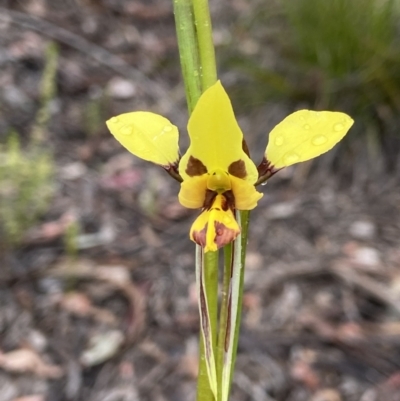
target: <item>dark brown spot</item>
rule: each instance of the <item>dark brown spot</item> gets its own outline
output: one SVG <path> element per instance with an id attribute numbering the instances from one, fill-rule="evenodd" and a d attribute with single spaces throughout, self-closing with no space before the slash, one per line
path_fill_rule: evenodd
<path id="1" fill-rule="evenodd" d="M 232 175 L 238 178 L 244 179 L 247 175 L 245 164 L 243 160 L 238 160 L 234 162 L 230 164 L 230 165 L 228 168 L 228 172 Z"/>
<path id="2" fill-rule="evenodd" d="M 195 176 L 199 176 L 207 173 L 207 169 L 205 165 L 198 159 L 193 157 L 194 156 L 190 156 L 185 172 L 191 177 Z"/>
<path id="3" fill-rule="evenodd" d="M 208 210 L 211 208 L 217 193 L 208 189 L 207 188 L 206 193 L 204 203 L 203 205 L 204 209 Z"/>
<path id="4" fill-rule="evenodd" d="M 225 192 L 224 191 L 223 198 L 224 196 L 224 200 L 222 203 L 222 208 L 225 212 L 226 211 L 229 209 L 234 210 L 235 206 L 235 199 L 232 191 L 230 190 Z"/>
<path id="5" fill-rule="evenodd" d="M 272 165 L 270 161 L 268 161 L 264 156 L 262 161 L 257 168 L 259 176 L 259 177 L 255 185 L 258 185 L 266 181 L 279 171 L 282 169 L 277 169 Z"/>

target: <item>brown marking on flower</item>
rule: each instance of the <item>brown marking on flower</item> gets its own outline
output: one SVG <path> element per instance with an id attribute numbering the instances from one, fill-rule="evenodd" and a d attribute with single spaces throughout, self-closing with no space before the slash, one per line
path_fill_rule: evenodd
<path id="1" fill-rule="evenodd" d="M 250 154 L 249 149 L 246 142 L 244 138 L 242 140 L 242 149 L 246 155 L 250 157 Z"/>
<path id="2" fill-rule="evenodd" d="M 230 243 L 236 239 L 240 232 L 240 230 L 235 230 L 231 228 L 226 227 L 223 223 L 216 221 L 215 220 L 214 226 L 215 224 L 215 228 L 216 236 L 214 240 L 216 244 L 218 249 Z"/>
<path id="3" fill-rule="evenodd" d="M 223 210 L 226 211 L 229 209 L 230 209 L 233 211 L 235 207 L 235 199 L 232 190 L 230 190 L 223 193 L 224 199 L 222 206 Z"/>
<path id="4" fill-rule="evenodd" d="M 245 164 L 243 160 L 238 160 L 236 161 L 231 163 L 229 167 L 228 168 L 228 172 L 232 175 L 238 178 L 244 179 L 247 175 Z"/>
<path id="5" fill-rule="evenodd" d="M 207 189 L 203 206 L 204 209 L 209 210 L 212 206 L 214 202 L 214 200 L 217 195 L 217 193 L 211 190 Z"/>
<path id="6" fill-rule="evenodd" d="M 199 245 L 203 247 L 207 246 L 206 245 L 206 236 L 208 225 L 208 223 L 207 222 L 203 229 L 199 230 L 201 231 L 195 231 L 195 229 L 192 233 L 192 237 L 194 241 L 195 242 Z"/>
<path id="7" fill-rule="evenodd" d="M 198 159 L 192 156 L 190 156 L 185 172 L 191 177 L 196 176 L 200 176 L 207 173 L 207 169 L 205 165 Z"/>
<path id="8" fill-rule="evenodd" d="M 283 168 L 277 169 L 272 165 L 270 161 L 265 158 L 265 156 L 264 156 L 262 161 L 257 168 L 259 176 L 259 177 L 255 185 L 258 185 L 266 181 Z"/>

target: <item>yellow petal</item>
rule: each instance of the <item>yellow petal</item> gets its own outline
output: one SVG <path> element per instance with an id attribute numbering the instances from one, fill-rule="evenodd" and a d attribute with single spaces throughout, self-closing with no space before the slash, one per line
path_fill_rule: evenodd
<path id="1" fill-rule="evenodd" d="M 178 197 L 180 203 L 185 207 L 194 209 L 203 207 L 206 195 L 207 187 L 208 174 L 204 174 L 204 175 L 196 177 L 190 178 L 182 182 L 180 190 Z"/>
<path id="2" fill-rule="evenodd" d="M 188 130 L 191 142 L 187 151 L 180 161 L 179 168 L 180 174 L 184 180 L 204 172 L 199 167 L 204 166 L 208 172 L 220 170 L 239 176 L 254 184 L 258 177 L 257 169 L 255 165 L 245 153 L 242 148 L 243 135 L 236 121 L 230 100 L 227 94 L 219 81 L 206 90 L 200 98 L 189 120 L 188 126 Z M 195 169 L 191 167 L 196 160 Z"/>
<path id="3" fill-rule="evenodd" d="M 248 182 L 238 178 L 231 176 L 231 180 L 232 190 L 235 200 L 235 205 L 236 209 L 241 210 L 250 210 L 254 209 L 257 205 L 258 200 L 264 195 L 255 189 L 254 185 Z"/>
<path id="4" fill-rule="evenodd" d="M 217 195 L 210 210 L 203 211 L 193 224 L 191 228 L 190 235 L 191 240 L 204 247 L 204 252 L 215 251 L 233 241 L 240 234 L 240 229 L 236 221 L 232 210 L 227 207 L 226 198 L 222 195 Z"/>
<path id="5" fill-rule="evenodd" d="M 162 166 L 168 166 L 177 162 L 179 157 L 178 138 L 178 131 L 177 127 L 171 124 L 169 120 L 159 115 L 149 112 L 129 112 L 112 118 L 106 122 L 107 126 L 116 139 L 129 151 L 138 157 Z"/>
<path id="6" fill-rule="evenodd" d="M 308 160 L 320 155 L 328 151 L 343 138 L 354 122 L 347 114 L 339 112 L 300 110 L 288 116 L 273 129 L 270 134 L 265 156 L 268 161 L 277 169 Z"/>

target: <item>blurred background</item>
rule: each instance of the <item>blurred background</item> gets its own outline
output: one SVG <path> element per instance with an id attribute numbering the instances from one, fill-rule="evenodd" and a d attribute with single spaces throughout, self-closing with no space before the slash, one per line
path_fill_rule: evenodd
<path id="1" fill-rule="evenodd" d="M 104 121 L 114 115 L 134 110 L 146 110 L 163 114 L 181 129 L 181 151 L 187 146 L 187 114 L 170 0 L 0 0 L 0 401 L 135 401 L 194 400 L 197 369 L 198 316 L 194 284 L 194 246 L 188 239 L 188 230 L 198 211 L 183 210 L 176 198 L 180 186 L 159 168 L 140 161 L 124 150 L 107 132 Z M 400 44 L 400 0 L 210 0 L 219 75 L 230 96 L 254 160 L 260 163 L 271 128 L 288 114 L 300 108 L 345 111 L 357 121 L 344 141 L 318 160 L 283 170 L 260 189 L 265 194 L 252 216 L 248 252 L 242 327 L 232 401 L 400 401 Z"/>

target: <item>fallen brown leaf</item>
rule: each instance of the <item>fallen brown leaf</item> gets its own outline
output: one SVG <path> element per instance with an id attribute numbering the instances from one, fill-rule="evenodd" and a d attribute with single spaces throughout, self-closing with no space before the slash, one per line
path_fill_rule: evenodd
<path id="1" fill-rule="evenodd" d="M 38 354 L 32 350 L 28 349 L 21 349 L 5 353 L 0 353 L 0 368 L 13 373 L 31 373 L 37 376 L 44 378 L 56 379 L 63 375 L 63 371 L 61 367 L 44 362 Z"/>
<path id="2" fill-rule="evenodd" d="M 45 397 L 42 395 L 27 395 L 29 396 L 24 396 L 13 399 L 12 401 L 45 401 Z"/>

